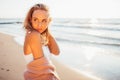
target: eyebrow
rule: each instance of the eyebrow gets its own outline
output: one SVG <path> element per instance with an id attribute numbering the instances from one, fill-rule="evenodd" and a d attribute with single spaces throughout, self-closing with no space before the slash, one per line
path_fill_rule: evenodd
<path id="1" fill-rule="evenodd" d="M 45 18 L 41 19 L 43 20 L 44 19 L 48 19 L 49 17 Z M 31 18 L 35 18 L 40 19 L 36 17 L 33 17 Z"/>

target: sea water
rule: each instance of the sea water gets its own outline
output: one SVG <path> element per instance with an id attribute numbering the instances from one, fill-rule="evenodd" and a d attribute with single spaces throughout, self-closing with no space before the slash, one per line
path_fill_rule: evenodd
<path id="1" fill-rule="evenodd" d="M 120 60 L 120 19 L 96 19 L 88 19 L 90 18 L 82 19 L 68 19 L 63 18 L 59 19 L 53 19 L 52 23 L 50 24 L 49 28 L 51 32 L 54 36 L 60 48 L 60 55 L 56 57 L 59 60 L 65 64 L 69 65 L 70 66 L 81 70 L 88 71 L 94 74 L 97 74 L 97 76 L 100 76 L 107 80 L 117 80 L 119 77 L 120 71 L 117 70 L 120 66 L 119 62 Z M 23 19 L 0 19 L 0 32 L 14 36 L 14 40 L 19 44 L 23 46 L 24 41 L 25 31 L 23 28 Z M 103 68 L 100 66 L 104 66 Z M 111 68 L 108 67 L 111 66 Z M 113 75 L 112 77 L 110 76 Z"/>

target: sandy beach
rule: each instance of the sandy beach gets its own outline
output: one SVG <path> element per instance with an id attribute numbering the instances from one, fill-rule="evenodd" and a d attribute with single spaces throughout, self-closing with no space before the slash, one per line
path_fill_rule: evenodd
<path id="1" fill-rule="evenodd" d="M 0 42 L 0 80 L 23 80 L 23 72 L 25 68 L 25 62 L 23 56 L 22 46 L 19 46 L 14 40 L 12 36 L 7 35 L 0 33 L 0 39 L 1 37 Z"/>
<path id="2" fill-rule="evenodd" d="M 23 73 L 25 69 L 26 65 L 25 60 L 23 56 L 23 53 L 22 46 L 16 43 L 13 38 L 15 37 L 1 33 L 0 34 L 0 53 L 1 51 L 0 58 L 0 80 L 24 80 L 23 77 Z M 61 79 L 62 80 L 96 80 L 98 79 L 94 77 L 85 73 L 81 72 L 69 67 L 64 64 L 63 64 L 55 59 L 54 57 L 51 57 L 51 59 L 53 63 L 56 67 L 56 70 L 58 74 Z"/>

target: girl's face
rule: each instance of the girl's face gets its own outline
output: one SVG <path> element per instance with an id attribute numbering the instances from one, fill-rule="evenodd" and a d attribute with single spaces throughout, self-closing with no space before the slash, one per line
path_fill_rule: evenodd
<path id="1" fill-rule="evenodd" d="M 48 25 L 51 20 L 50 20 L 48 12 L 43 10 L 35 10 L 32 15 L 32 22 L 31 20 L 32 24 L 32 27 L 41 33 L 45 31 L 48 27 Z"/>

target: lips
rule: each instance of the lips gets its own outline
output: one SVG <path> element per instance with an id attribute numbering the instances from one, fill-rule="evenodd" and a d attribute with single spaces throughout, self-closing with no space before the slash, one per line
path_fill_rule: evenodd
<path id="1" fill-rule="evenodd" d="M 38 30 L 42 31 L 41 27 L 40 29 L 39 27 Z"/>
<path id="2" fill-rule="evenodd" d="M 37 27 L 38 30 L 41 30 L 41 27 Z"/>

